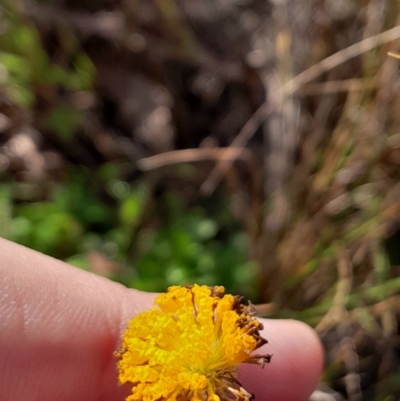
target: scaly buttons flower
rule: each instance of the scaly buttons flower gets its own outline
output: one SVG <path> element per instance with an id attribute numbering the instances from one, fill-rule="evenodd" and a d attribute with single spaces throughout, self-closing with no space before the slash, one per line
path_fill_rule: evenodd
<path id="1" fill-rule="evenodd" d="M 121 350 L 117 352 L 120 383 L 132 383 L 132 394 L 127 397 L 127 401 L 206 401 L 235 400 L 249 401 L 253 396 L 239 384 L 237 368 L 240 363 L 254 363 L 262 365 L 270 361 L 272 355 L 251 355 L 252 352 L 267 342 L 259 333 L 263 326 L 254 317 L 254 307 L 241 304 L 241 297 L 224 294 L 224 287 L 195 286 L 170 287 L 167 293 L 159 295 L 154 308 L 138 315 L 130 321 L 128 329 L 124 332 Z"/>

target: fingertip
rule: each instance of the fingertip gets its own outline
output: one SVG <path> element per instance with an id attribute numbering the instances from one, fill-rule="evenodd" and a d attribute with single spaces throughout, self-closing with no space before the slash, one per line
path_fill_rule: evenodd
<path id="1" fill-rule="evenodd" d="M 304 323 L 292 320 L 268 320 L 260 319 L 264 325 L 263 336 L 269 342 L 256 353 L 267 353 L 273 355 L 271 362 L 263 368 L 255 365 L 242 365 L 240 372 L 240 381 L 246 389 L 255 395 L 255 400 L 260 401 L 266 399 L 270 401 L 306 401 L 317 385 L 323 368 L 323 351 L 321 343 L 317 335 L 313 329 Z"/>

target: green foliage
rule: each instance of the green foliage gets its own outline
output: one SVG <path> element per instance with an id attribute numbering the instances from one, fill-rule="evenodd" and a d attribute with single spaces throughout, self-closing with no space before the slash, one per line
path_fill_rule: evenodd
<path id="1" fill-rule="evenodd" d="M 175 214 L 170 223 L 155 232 L 144 232 L 139 240 L 144 251 L 136 264 L 137 275 L 130 284 L 133 286 L 148 291 L 163 291 L 169 285 L 193 283 L 212 285 L 216 283 L 223 284 L 229 291 L 245 293 L 249 296 L 254 296 L 254 282 L 255 270 L 253 266 L 246 261 L 247 240 L 245 235 L 234 230 L 228 238 L 218 238 L 218 234 L 222 228 L 216 219 L 206 217 L 202 209 L 195 209 L 185 213 L 182 210 Z"/>
<path id="2" fill-rule="evenodd" d="M 77 245 L 76 239 L 82 235 L 82 229 L 80 224 L 73 216 L 58 209 L 55 203 L 41 203 L 28 204 L 21 207 L 17 208 L 16 213 L 17 215 L 14 221 L 13 228 L 13 239 L 18 242 L 47 254 L 51 254 L 56 255 L 62 258 L 70 254 L 75 252 Z"/>
<path id="3" fill-rule="evenodd" d="M 179 194 L 170 194 L 154 203 L 148 201 L 153 195 L 147 183 L 140 182 L 134 187 L 118 178 L 120 173 L 116 165 L 105 165 L 95 175 L 82 167 L 73 167 L 65 183 L 49 187 L 46 201 L 37 202 L 33 199 L 20 203 L 15 200 L 15 182 L 0 187 L 1 221 L 4 221 L 2 235 L 26 246 L 63 260 L 87 270 L 93 269 L 87 256 L 95 250 L 120 267 L 118 275 L 110 271 L 110 277 L 132 287 L 148 291 L 164 291 L 168 286 L 195 282 L 209 285 L 222 284 L 231 292 L 238 292 L 255 299 L 254 279 L 256 272 L 255 267 L 247 261 L 247 237 L 241 231 L 232 216 L 227 217 L 223 202 L 212 210 L 198 207 L 186 209 Z M 151 204 L 147 224 L 142 222 Z M 156 203 L 160 204 L 162 210 L 157 210 Z"/>
<path id="4" fill-rule="evenodd" d="M 76 131 L 79 127 L 83 119 L 83 115 L 80 111 L 68 106 L 62 106 L 57 107 L 52 110 L 47 117 L 46 122 L 46 126 L 50 129 L 57 133 L 61 138 L 65 140 L 69 140 L 73 138 Z"/>
<path id="5" fill-rule="evenodd" d="M 95 69 L 90 59 L 75 46 L 70 49 L 70 55 L 73 59 L 72 67 L 63 67 L 51 61 L 43 47 L 37 29 L 22 19 L 15 10 L 11 2 L 5 2 L 0 10 L 3 14 L 4 19 L 2 28 L 4 32 L 0 35 L 0 88 L 13 102 L 26 107 L 32 106 L 35 100 L 35 91 L 33 87 L 37 84 L 58 85 L 70 90 L 86 90 L 92 88 L 95 73 Z"/>

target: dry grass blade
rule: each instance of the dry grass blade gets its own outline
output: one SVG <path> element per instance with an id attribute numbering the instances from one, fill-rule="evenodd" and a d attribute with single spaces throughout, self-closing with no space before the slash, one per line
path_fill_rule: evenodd
<path id="1" fill-rule="evenodd" d="M 350 59 L 358 56 L 386 43 L 393 41 L 400 38 L 400 25 L 356 43 L 328 57 L 307 69 L 289 81 L 281 87 L 278 94 L 273 94 L 279 96 L 286 97 L 291 95 L 298 91 L 301 87 L 313 80 L 322 74 L 329 71 Z M 232 143 L 232 147 L 243 147 L 256 131 L 271 112 L 271 105 L 266 102 L 260 106 L 239 133 Z M 214 190 L 231 165 L 233 160 L 228 161 L 220 160 L 220 161 L 203 184 L 201 188 L 202 193 L 207 194 L 211 194 Z"/>
<path id="2" fill-rule="evenodd" d="M 361 91 L 366 89 L 370 89 L 376 86 L 376 82 L 365 82 L 365 80 L 359 79 L 347 79 L 345 80 L 339 80 L 331 81 L 320 83 L 312 84 L 308 84 L 303 87 L 299 90 L 299 94 L 303 96 L 316 96 L 324 94 L 331 94 L 341 92 L 348 92 Z"/>
<path id="3" fill-rule="evenodd" d="M 234 148 L 237 147 L 243 148 L 258 128 L 264 119 L 271 113 L 272 109 L 271 105 L 268 103 L 264 103 L 253 115 L 247 122 L 230 146 Z M 203 184 L 200 189 L 203 194 L 210 194 L 214 191 L 220 180 L 225 174 L 235 160 L 235 157 L 228 160 L 221 158 L 221 159 L 208 178 Z"/>
<path id="4" fill-rule="evenodd" d="M 346 312 L 347 313 L 345 306 L 348 297 L 351 292 L 352 282 L 352 267 L 349 258 L 348 251 L 342 251 L 339 256 L 337 268 L 338 272 L 338 282 L 335 295 L 334 296 L 332 306 L 320 322 L 315 329 L 319 333 L 328 329 L 332 326 L 340 322 Z"/>
<path id="5" fill-rule="evenodd" d="M 137 164 L 138 168 L 144 171 L 152 170 L 169 165 L 180 163 L 195 162 L 211 160 L 232 161 L 238 159 L 249 160 L 251 156 L 249 151 L 247 149 L 236 147 L 231 147 L 227 148 L 209 148 L 187 149 L 167 152 L 138 160 Z"/>
<path id="6" fill-rule="evenodd" d="M 350 59 L 367 52 L 379 46 L 397 39 L 400 38 L 400 25 L 354 44 L 328 57 L 304 71 L 285 84 L 281 90 L 284 97 L 292 94 L 299 90 L 302 86 L 316 78 L 322 74 L 336 67 Z"/>

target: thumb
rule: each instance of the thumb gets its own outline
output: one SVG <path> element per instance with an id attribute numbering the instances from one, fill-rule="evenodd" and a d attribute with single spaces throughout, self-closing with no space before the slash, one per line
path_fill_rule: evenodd
<path id="1" fill-rule="evenodd" d="M 315 332 L 308 326 L 302 322 L 291 320 L 270 320 L 260 319 L 265 327 L 261 335 L 269 342 L 258 350 L 256 354 L 273 354 L 271 362 L 263 368 L 256 365 L 242 365 L 240 371 L 240 381 L 247 390 L 255 395 L 255 401 L 267 400 L 272 401 L 305 401 L 315 389 L 319 381 L 323 365 L 323 352 L 321 344 Z"/>

